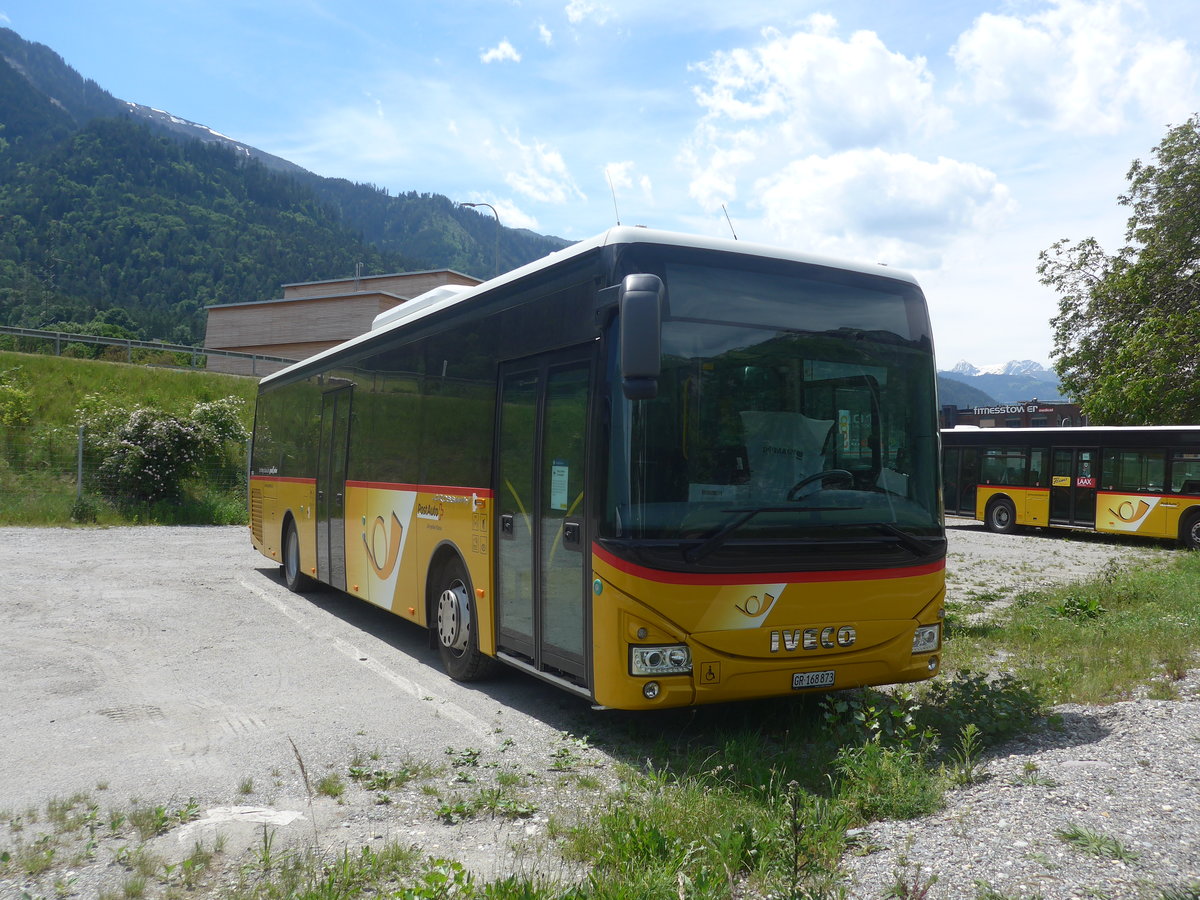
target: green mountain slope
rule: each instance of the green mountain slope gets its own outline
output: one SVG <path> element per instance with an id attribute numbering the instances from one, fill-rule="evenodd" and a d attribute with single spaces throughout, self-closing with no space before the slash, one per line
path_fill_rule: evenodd
<path id="1" fill-rule="evenodd" d="M 278 296 L 280 284 L 348 276 L 361 264 L 363 274 L 448 267 L 483 278 L 530 261 L 567 244 L 563 240 L 496 226 L 495 220 L 434 194 L 391 195 L 373 186 L 322 178 L 196 127 L 183 130 L 117 99 L 77 73 L 49 48 L 24 41 L 11 29 L 0 29 L 0 324 L 39 328 L 98 320 L 133 324 L 131 336 L 191 343 L 203 338 L 205 305 L 262 300 Z"/>
<path id="2" fill-rule="evenodd" d="M 937 377 L 939 401 L 942 405 L 953 405 L 961 409 L 969 409 L 976 406 L 994 406 L 998 402 L 984 391 L 939 373 Z"/>
<path id="3" fill-rule="evenodd" d="M 96 119 L 31 163 L 18 165 L 18 175 L 0 188 L 0 215 L 7 226 L 0 233 L 0 320 L 13 325 L 42 328 L 56 321 L 88 321 L 98 309 L 123 308 L 145 336 L 187 342 L 202 337 L 204 305 L 266 299 L 278 295 L 280 282 L 306 281 L 351 272 L 360 260 L 368 273 L 408 268 L 416 261 L 370 247 L 296 181 L 269 172 L 257 163 L 241 161 L 222 147 L 191 142 L 182 144 L 151 134 L 146 127 L 124 119 Z"/>

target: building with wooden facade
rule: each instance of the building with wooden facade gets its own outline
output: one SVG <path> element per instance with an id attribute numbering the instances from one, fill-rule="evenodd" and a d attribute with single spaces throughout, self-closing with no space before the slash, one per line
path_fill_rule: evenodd
<path id="1" fill-rule="evenodd" d="M 354 277 L 284 285 L 281 299 L 209 306 L 204 347 L 295 359 L 303 359 L 370 330 L 373 319 L 378 315 L 430 290 L 445 285 L 475 286 L 480 280 L 452 270 L 437 270 Z M 251 374 L 250 360 L 209 356 L 208 370 L 238 374 Z M 261 376 L 281 368 L 283 364 L 265 364 L 260 361 L 254 374 Z"/>

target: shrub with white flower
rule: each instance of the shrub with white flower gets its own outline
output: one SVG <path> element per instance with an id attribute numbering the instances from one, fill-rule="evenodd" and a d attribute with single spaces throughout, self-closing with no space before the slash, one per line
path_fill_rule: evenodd
<path id="1" fill-rule="evenodd" d="M 95 462 L 95 476 L 104 495 L 118 504 L 140 504 L 181 498 L 185 479 L 232 465 L 227 451 L 232 441 L 243 445 L 248 435 L 240 420 L 241 401 L 233 398 L 197 403 L 189 416 L 178 416 L 149 406 L 126 410 L 109 406 L 97 397 L 89 397 L 80 411 L 80 420 L 85 427 L 86 445 Z"/>

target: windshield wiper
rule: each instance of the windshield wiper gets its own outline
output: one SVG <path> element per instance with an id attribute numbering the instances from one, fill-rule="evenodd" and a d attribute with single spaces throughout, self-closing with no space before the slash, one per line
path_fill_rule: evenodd
<path id="1" fill-rule="evenodd" d="M 848 507 L 789 507 L 763 507 L 726 510 L 737 514 L 701 543 L 685 551 L 684 558 L 690 565 L 695 563 L 723 545 L 733 533 L 761 513 L 774 513 L 802 511 L 844 511 Z M 882 533 L 896 538 L 899 543 L 916 557 L 926 557 L 931 553 L 931 549 L 927 543 L 890 523 L 884 522 L 870 522 L 866 523 L 845 523 L 850 526 L 873 528 Z M 813 539 L 794 538 L 805 543 L 814 543 Z"/>
<path id="2" fill-rule="evenodd" d="M 895 537 L 900 544 L 917 556 L 921 557 L 929 555 L 931 548 L 925 542 L 890 523 L 885 522 L 863 523 L 881 532 Z"/>
<path id="3" fill-rule="evenodd" d="M 725 511 L 737 514 L 701 543 L 684 552 L 685 562 L 695 563 L 724 544 L 732 533 L 761 513 L 805 512 L 843 510 L 849 507 L 799 507 L 794 505 L 783 507 L 759 507 L 744 509 L 731 509 Z"/>

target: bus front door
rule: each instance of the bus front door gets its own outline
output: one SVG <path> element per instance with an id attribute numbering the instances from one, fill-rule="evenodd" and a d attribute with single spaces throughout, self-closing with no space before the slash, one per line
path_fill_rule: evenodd
<path id="1" fill-rule="evenodd" d="M 1050 494 L 1050 524 L 1086 527 L 1094 527 L 1099 454 L 1096 448 L 1053 449 Z"/>
<path id="2" fill-rule="evenodd" d="M 496 609 L 498 650 L 539 670 L 586 685 L 588 678 L 589 600 L 587 585 L 589 549 L 584 491 L 590 370 L 588 362 L 559 355 L 502 367 L 496 487 Z"/>
<path id="3" fill-rule="evenodd" d="M 351 388 L 346 387 L 323 394 L 320 439 L 317 473 L 317 513 L 316 522 L 318 578 L 341 590 L 346 590 L 345 547 L 345 483 L 350 422 Z"/>

